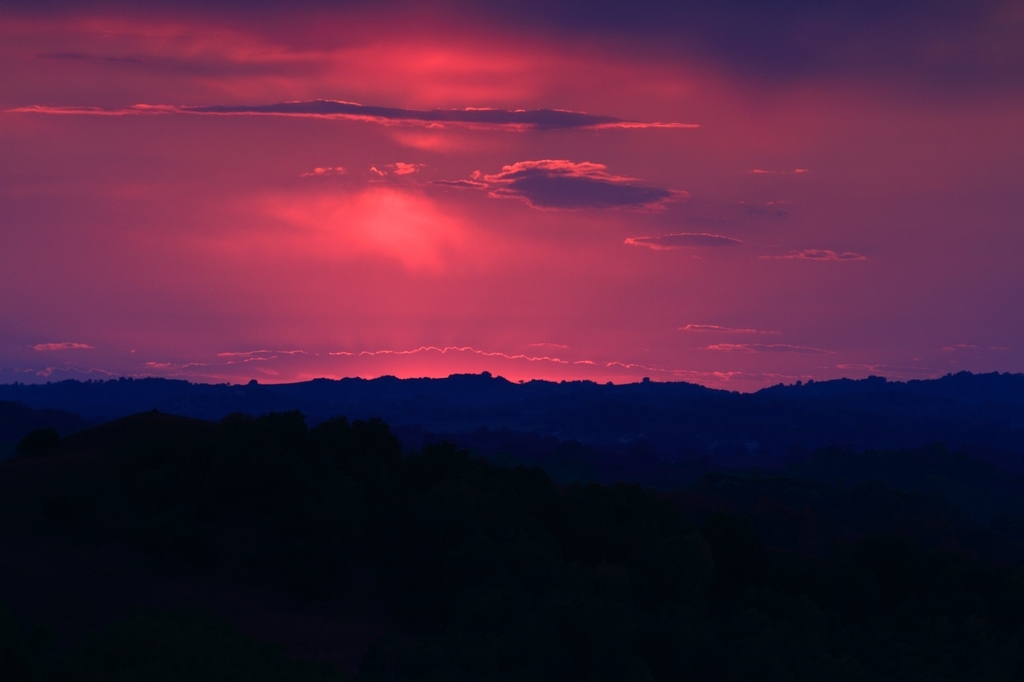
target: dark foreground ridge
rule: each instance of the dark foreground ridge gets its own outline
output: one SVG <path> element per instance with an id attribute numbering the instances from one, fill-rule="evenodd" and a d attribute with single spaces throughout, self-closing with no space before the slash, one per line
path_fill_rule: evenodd
<path id="1" fill-rule="evenodd" d="M 539 468 L 497 466 L 444 442 L 406 453 L 385 422 L 333 418 L 309 430 L 301 414 L 231 415 L 219 423 L 148 412 L 69 435 L 24 440 L 20 456 L 0 465 L 0 597 L 14 614 L 0 617 L 0 678 L 70 680 L 508 680 L 666 681 L 671 680 L 1017 680 L 1024 665 L 1024 577 L 1020 523 L 1007 502 L 1002 525 L 977 521 L 949 497 L 905 489 L 932 480 L 967 480 L 1011 499 L 1016 479 L 975 458 L 939 446 L 889 453 L 824 451 L 780 474 L 715 474 L 674 492 L 654 492 L 634 485 L 556 484 Z M 871 477 L 878 470 L 901 490 Z"/>

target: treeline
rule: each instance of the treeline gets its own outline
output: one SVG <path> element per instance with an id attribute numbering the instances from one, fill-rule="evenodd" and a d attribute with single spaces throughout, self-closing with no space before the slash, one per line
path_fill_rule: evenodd
<path id="1" fill-rule="evenodd" d="M 86 541 L 123 542 L 182 570 L 207 572 L 316 602 L 359 591 L 381 595 L 399 624 L 363 657 L 358 677 L 367 680 L 577 680 L 598 681 L 699 680 L 1016 680 L 1024 666 L 1024 573 L 1018 565 L 985 561 L 968 553 L 938 550 L 902 535 L 881 535 L 811 553 L 765 548 L 754 530 L 766 517 L 754 502 L 747 517 L 699 505 L 698 495 L 681 498 L 628 485 L 557 485 L 539 468 L 496 466 L 441 442 L 407 456 L 384 422 L 333 419 L 307 430 L 302 414 L 292 412 L 254 418 L 235 414 L 218 424 L 154 414 L 123 420 L 38 447 L 0 475 L 3 518 L 29 532 Z M 118 679 L 87 663 L 103 655 L 109 666 L 163 637 L 161 628 L 217 628 L 197 616 L 166 614 L 108 631 L 101 654 L 83 654 L 38 666 L 66 679 Z M 264 655 L 235 641 L 218 664 L 216 648 L 180 636 L 181 647 L 207 647 L 184 657 L 235 671 Z M 278 658 L 279 680 L 333 674 L 325 669 L 294 671 Z M 76 664 L 94 672 L 74 677 Z"/>

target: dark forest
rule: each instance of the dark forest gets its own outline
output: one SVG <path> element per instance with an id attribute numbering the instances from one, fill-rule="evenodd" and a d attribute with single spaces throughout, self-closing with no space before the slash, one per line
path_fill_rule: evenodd
<path id="1" fill-rule="evenodd" d="M 152 411 L 62 436 L 54 429 L 36 430 L 18 442 L 18 455 L 0 468 L 5 612 L 0 619 L 0 669 L 5 679 L 64 680 L 177 679 L 258 680 L 913 680 L 1018 679 L 1024 662 L 1024 548 L 1019 479 L 966 452 L 939 445 L 887 452 L 823 449 L 773 471 L 733 470 L 706 473 L 690 485 L 658 490 L 628 483 L 556 482 L 540 466 L 500 465 L 443 440 L 409 451 L 382 420 L 328 419 L 309 429 L 302 413 L 232 414 L 215 423 Z M 266 624 L 289 619 L 293 627 Z"/>

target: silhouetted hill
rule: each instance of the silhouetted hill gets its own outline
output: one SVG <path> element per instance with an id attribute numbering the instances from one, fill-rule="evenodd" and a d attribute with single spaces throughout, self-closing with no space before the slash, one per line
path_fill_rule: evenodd
<path id="1" fill-rule="evenodd" d="M 730 393 L 685 383 L 644 382 L 624 385 L 598 384 L 590 381 L 513 383 L 486 373 L 479 375 L 454 375 L 446 379 L 321 379 L 295 384 L 265 385 L 211 385 L 161 379 L 149 379 L 0 386 L 0 397 L 33 407 L 67 410 L 98 421 L 152 409 L 214 421 L 233 412 L 261 413 L 299 409 L 315 424 L 341 413 L 360 419 L 378 417 L 388 421 L 407 446 L 416 450 L 434 434 L 467 435 L 486 429 L 494 433 L 508 430 L 577 443 L 623 460 L 692 461 L 709 456 L 715 466 L 747 467 L 784 466 L 819 448 L 837 446 L 855 450 L 914 448 L 940 441 L 955 449 L 969 446 L 1004 469 L 1024 471 L 1024 375 L 962 373 L 928 381 L 890 382 L 878 377 L 771 387 L 752 394 Z"/>
<path id="2" fill-rule="evenodd" d="M 22 404 L 10 401 L 0 400 L 0 462 L 15 455 L 15 443 L 28 434 L 39 429 L 53 429 L 60 435 L 66 435 L 86 428 L 90 423 L 78 415 L 55 409 L 34 409 Z"/>
<path id="3" fill-rule="evenodd" d="M 1024 581 L 1021 536 L 978 523 L 949 500 L 927 491 L 893 489 L 873 476 L 912 488 L 954 477 L 972 490 L 1015 496 L 1019 481 L 1001 481 L 992 466 L 943 448 L 867 453 L 824 451 L 775 475 L 715 473 L 670 494 L 625 484 L 557 485 L 538 468 L 496 466 L 443 442 L 406 453 L 385 423 L 334 418 L 309 429 L 298 412 L 227 416 L 220 424 L 150 411 L 67 436 L 51 450 L 0 464 L 0 595 L 17 617 L 0 613 L 0 672 L 41 680 L 156 679 L 338 680 L 340 672 L 290 657 L 335 661 L 363 681 L 567 680 L 580 682 L 794 680 L 1017 680 L 1024 663 Z M 579 447 L 509 432 L 501 435 L 510 449 Z M 52 623 L 59 646 L 49 654 L 36 630 L 24 632 L 16 621 Z"/>

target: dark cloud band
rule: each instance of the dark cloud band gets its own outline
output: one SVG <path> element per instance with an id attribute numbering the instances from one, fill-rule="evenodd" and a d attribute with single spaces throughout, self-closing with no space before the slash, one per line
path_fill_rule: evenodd
<path id="1" fill-rule="evenodd" d="M 167 114 L 218 115 L 224 116 L 253 115 L 359 120 L 383 124 L 399 124 L 433 126 L 455 126 L 520 130 L 571 129 L 591 129 L 696 128 L 698 124 L 627 121 L 613 117 L 555 109 L 519 110 L 485 109 L 480 108 L 419 110 L 365 105 L 337 100 L 314 100 L 260 105 L 222 105 L 204 106 L 140 105 L 119 109 L 107 109 L 91 107 L 63 107 L 29 106 L 7 110 L 11 112 L 76 115 L 144 115 Z"/>
<path id="2" fill-rule="evenodd" d="M 823 249 L 802 249 L 804 250 L 795 251 L 782 255 L 773 255 L 761 256 L 765 259 L 788 260 L 836 261 L 861 261 L 868 258 L 861 254 L 853 252 L 839 252 Z"/>
<path id="3" fill-rule="evenodd" d="M 439 181 L 435 184 L 488 190 L 491 197 L 522 199 L 534 208 L 563 209 L 652 208 L 673 200 L 685 199 L 688 195 L 684 192 L 641 184 L 634 178 L 608 174 L 606 166 L 597 163 L 547 159 L 522 162 L 504 166 L 501 172 L 489 175 L 474 173 L 472 180 Z"/>

